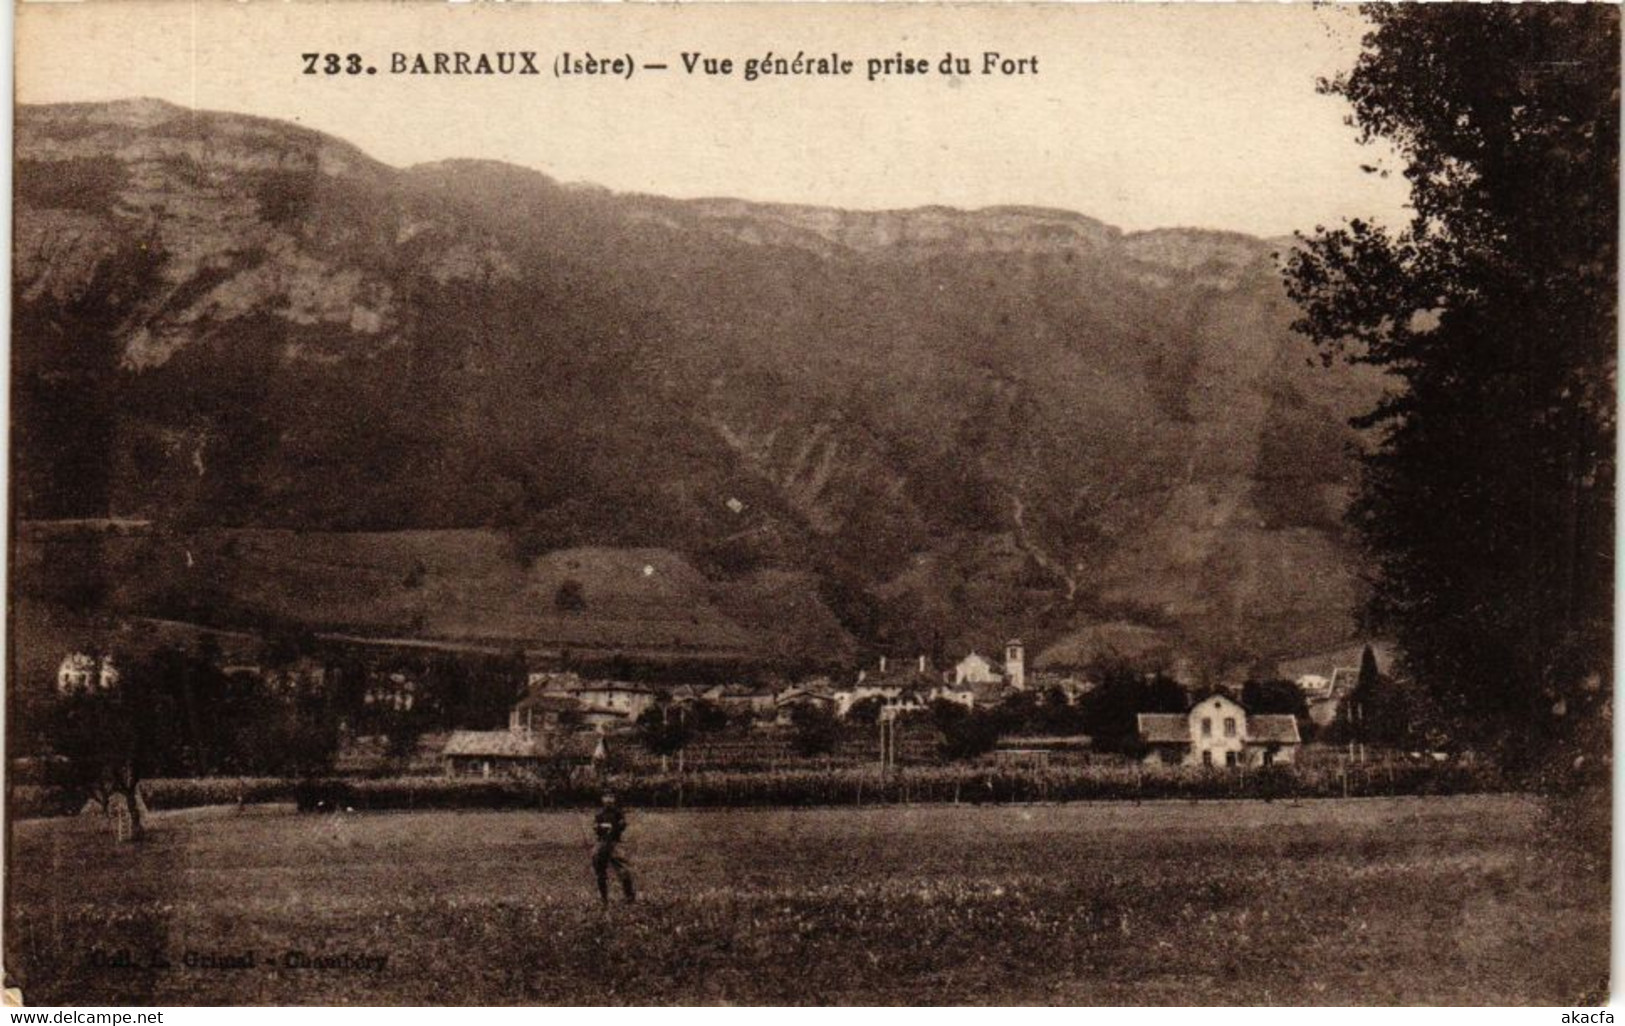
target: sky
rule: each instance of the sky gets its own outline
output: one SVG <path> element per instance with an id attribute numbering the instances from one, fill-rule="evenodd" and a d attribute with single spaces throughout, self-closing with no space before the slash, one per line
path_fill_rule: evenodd
<path id="1" fill-rule="evenodd" d="M 867 209 L 1018 204 L 1071 209 L 1130 230 L 1186 225 L 1276 236 L 1361 215 L 1396 224 L 1404 216 L 1405 184 L 1391 153 L 1358 145 L 1342 99 L 1316 94 L 1315 80 L 1351 67 L 1363 29 L 1353 9 L 1298 4 L 836 5 L 457 4 L 362 0 L 337 3 L 207 0 L 87 0 L 81 3 L 23 3 L 16 12 L 16 93 L 25 104 L 153 96 L 192 107 L 266 115 L 328 132 L 395 166 L 458 157 L 502 160 L 534 168 L 558 179 L 679 197 L 717 196 Z M 393 53 L 536 51 L 540 77 L 409 76 L 388 73 Z M 849 77 L 742 78 L 745 58 L 838 53 L 857 62 Z M 632 56 L 632 78 L 554 77 L 551 62 L 564 53 Z M 302 53 L 360 53 L 376 75 L 306 75 Z M 929 60 L 931 74 L 868 78 L 867 59 L 899 55 Z M 690 75 L 682 69 L 683 52 L 733 58 L 733 75 Z M 1036 59 L 1036 73 L 981 75 L 986 52 Z M 969 77 L 936 73 L 947 53 L 972 58 Z M 1394 170 L 1390 178 L 1364 173 L 1362 163 Z"/>

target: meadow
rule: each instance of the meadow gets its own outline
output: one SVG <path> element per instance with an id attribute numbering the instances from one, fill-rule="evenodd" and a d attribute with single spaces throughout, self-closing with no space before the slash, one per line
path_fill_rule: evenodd
<path id="1" fill-rule="evenodd" d="M 1288 801 L 1125 802 L 986 806 L 916 805 L 804 810 L 631 810 L 628 850 L 641 890 L 639 903 L 600 908 L 588 867 L 588 817 L 580 811 L 431 811 L 298 815 L 285 806 L 158 811 L 144 843 L 117 845 L 94 817 L 14 822 L 11 833 L 6 965 L 30 1004 L 423 1003 L 563 1004 L 567 1003 L 1588 1004 L 1607 994 L 1608 890 L 1606 861 L 1572 853 L 1540 801 L 1514 794 Z"/>

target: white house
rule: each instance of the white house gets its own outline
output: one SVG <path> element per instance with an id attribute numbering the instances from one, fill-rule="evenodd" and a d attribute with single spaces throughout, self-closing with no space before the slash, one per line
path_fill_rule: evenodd
<path id="1" fill-rule="evenodd" d="M 95 689 L 104 690 L 111 688 L 119 681 L 120 675 L 111 658 L 104 656 L 97 657 L 83 652 L 74 652 L 65 657 L 59 666 L 57 674 L 57 689 L 62 695 Z"/>
<path id="2" fill-rule="evenodd" d="M 1312 701 L 1329 697 L 1331 693 L 1331 681 L 1327 677 L 1317 674 L 1303 674 L 1297 678 L 1296 683 L 1300 690 L 1304 693 L 1306 700 Z"/>
<path id="3" fill-rule="evenodd" d="M 843 719 L 850 711 L 853 706 L 870 698 L 880 698 L 883 704 L 888 704 L 898 699 L 904 692 L 904 687 L 900 684 L 874 684 L 860 683 L 849 689 L 838 690 L 832 694 L 836 704 L 836 714 Z"/>
<path id="4" fill-rule="evenodd" d="M 927 702 L 945 701 L 961 705 L 968 709 L 973 709 L 976 704 L 976 693 L 971 687 L 945 684 L 932 689 L 929 693 Z"/>
<path id="5" fill-rule="evenodd" d="M 958 662 L 953 669 L 954 684 L 979 683 L 1001 683 L 1004 676 L 997 670 L 989 659 L 973 651 Z"/>
<path id="6" fill-rule="evenodd" d="M 1211 766 L 1263 766 L 1292 762 L 1301 739 L 1295 717 L 1289 714 L 1248 714 L 1240 704 L 1223 695 L 1213 695 L 1197 703 L 1188 713 L 1142 713 L 1137 716 L 1138 735 L 1147 748 L 1145 762 Z"/>

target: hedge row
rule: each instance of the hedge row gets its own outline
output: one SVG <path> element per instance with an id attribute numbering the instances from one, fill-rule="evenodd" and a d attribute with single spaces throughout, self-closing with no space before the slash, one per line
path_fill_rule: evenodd
<path id="1" fill-rule="evenodd" d="M 921 768 L 885 775 L 874 769 L 756 773 L 709 772 L 615 778 L 610 782 L 625 803 L 649 807 L 694 806 L 802 806 L 913 802 L 999 803 L 1043 801 L 1275 798 L 1479 793 L 1506 789 L 1506 782 L 1488 768 L 1462 765 L 1418 765 L 1342 771 L 1336 768 L 1209 771 L 1195 768 L 1116 766 L 1067 766 L 1040 768 L 958 766 Z M 574 795 L 558 804 L 579 804 L 581 799 L 591 800 L 596 791 L 589 787 L 585 795 Z"/>
<path id="2" fill-rule="evenodd" d="M 1457 794 L 1504 790 L 1508 784 L 1489 767 L 1458 764 L 1370 767 L 1276 767 L 1260 770 L 1208 770 L 1176 767 L 1072 766 L 1041 768 L 957 766 L 922 768 L 884 774 L 876 768 L 621 775 L 602 780 L 581 776 L 571 780 L 413 778 L 296 780 L 223 778 L 152 780 L 142 786 L 149 809 L 172 809 L 213 805 L 295 802 L 303 809 L 414 809 L 583 807 L 594 804 L 605 789 L 612 787 L 626 804 L 642 807 L 792 807 L 921 802 L 1000 803 L 1042 801 L 1273 798 Z M 55 787 L 14 787 L 9 798 L 12 816 L 23 817 L 73 813 L 84 801 Z"/>

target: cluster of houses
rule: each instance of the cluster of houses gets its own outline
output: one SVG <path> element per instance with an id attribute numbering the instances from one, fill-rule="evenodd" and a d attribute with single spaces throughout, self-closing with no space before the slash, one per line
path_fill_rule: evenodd
<path id="1" fill-rule="evenodd" d="M 1073 677 L 1028 674 L 1023 643 L 1014 639 L 1006 645 L 1002 663 L 973 652 L 945 671 L 934 671 L 925 656 L 899 662 L 882 656 L 875 667 L 861 670 L 850 684 L 839 684 L 826 676 L 777 688 L 758 684 L 722 684 L 705 687 L 683 686 L 667 689 L 636 683 L 585 678 L 573 672 L 542 671 L 530 674 L 526 695 L 514 708 L 506 731 L 454 731 L 442 754 L 447 774 L 488 776 L 545 761 L 589 762 L 605 758 L 605 736 L 635 723 L 648 709 L 664 704 L 674 709 L 704 701 L 725 712 L 730 719 L 768 725 L 789 725 L 798 707 L 814 706 L 844 720 L 859 703 L 874 702 L 876 716 L 887 719 L 927 710 L 940 700 L 971 708 L 998 703 L 1008 694 L 1033 688 L 1057 688 L 1073 702 L 1090 685 Z M 595 740 L 570 740 L 584 735 Z"/>
<path id="2" fill-rule="evenodd" d="M 595 765 L 607 758 L 607 738 L 631 726 L 651 707 L 679 708 L 704 702 L 725 712 L 733 722 L 789 725 L 798 707 L 814 706 L 844 720 L 862 703 L 880 720 L 921 712 L 944 700 L 972 709 L 996 705 L 1017 692 L 1059 693 L 1072 704 L 1094 686 L 1085 678 L 1029 670 L 1022 641 L 1012 639 L 1004 646 L 1002 661 L 972 652 L 944 670 L 934 669 L 924 655 L 907 661 L 882 658 L 843 684 L 826 677 L 778 687 L 743 683 L 661 688 L 639 683 L 589 678 L 569 671 L 532 671 L 524 697 L 512 708 L 506 730 L 455 730 L 441 751 L 445 771 L 452 776 L 492 776 L 552 763 Z M 1136 719 L 1146 762 L 1203 766 L 1265 766 L 1292 762 L 1302 741 L 1298 720 L 1292 714 L 1251 714 L 1232 697 L 1214 693 L 1183 713 L 1142 713 Z M 1331 723 L 1354 689 L 1359 676 L 1357 648 L 1279 665 L 1280 675 L 1295 680 L 1305 697 L 1310 720 L 1318 727 Z M 60 693 L 109 687 L 119 678 L 111 659 L 75 652 L 61 661 L 56 682 Z M 364 701 L 369 705 L 409 710 L 417 698 L 414 682 L 398 672 L 370 681 Z"/>
<path id="3" fill-rule="evenodd" d="M 852 682 L 841 686 L 825 677 L 776 689 L 758 685 L 730 684 L 701 688 L 683 686 L 667 691 L 641 684 L 585 679 L 573 673 L 544 672 L 531 674 L 528 694 L 514 707 L 507 731 L 457 731 L 448 742 L 443 756 L 448 774 L 488 776 L 550 759 L 584 765 L 600 763 L 606 756 L 605 735 L 636 721 L 645 711 L 663 702 L 674 708 L 701 701 L 711 703 L 735 717 L 761 723 L 788 724 L 796 706 L 814 705 L 844 719 L 860 702 L 875 701 L 880 719 L 926 710 L 936 701 L 956 702 L 970 708 L 996 704 L 1014 693 L 1027 690 L 1058 691 L 1073 703 L 1093 686 L 1087 680 L 1051 674 L 1029 674 L 1021 641 L 1007 643 L 1002 663 L 973 652 L 945 671 L 933 671 L 925 657 L 899 663 L 882 657 L 874 668 L 861 670 Z M 1183 714 L 1141 713 L 1136 722 L 1147 762 L 1211 767 L 1266 766 L 1291 763 L 1302 740 L 1297 719 L 1291 714 L 1251 714 L 1233 698 L 1215 693 Z"/>
<path id="4" fill-rule="evenodd" d="M 925 656 L 901 663 L 881 656 L 875 669 L 860 670 L 852 683 L 842 685 L 825 676 L 781 687 L 756 684 L 722 684 L 705 687 L 683 686 L 667 689 L 634 683 L 588 679 L 572 672 L 536 672 L 529 675 L 529 693 L 573 701 L 578 722 L 593 728 L 608 729 L 635 722 L 648 708 L 665 701 L 678 706 L 702 701 L 713 704 L 735 718 L 787 724 L 795 706 L 817 705 L 844 719 L 858 703 L 878 699 L 880 715 L 891 716 L 929 708 L 936 701 L 950 701 L 969 708 L 997 703 L 1007 694 L 1032 687 L 1060 687 L 1073 698 L 1089 686 L 1075 678 L 1046 675 L 1033 682 L 1026 672 L 1023 643 L 1012 640 L 1007 646 L 1002 664 L 973 652 L 946 671 L 932 671 Z"/>

